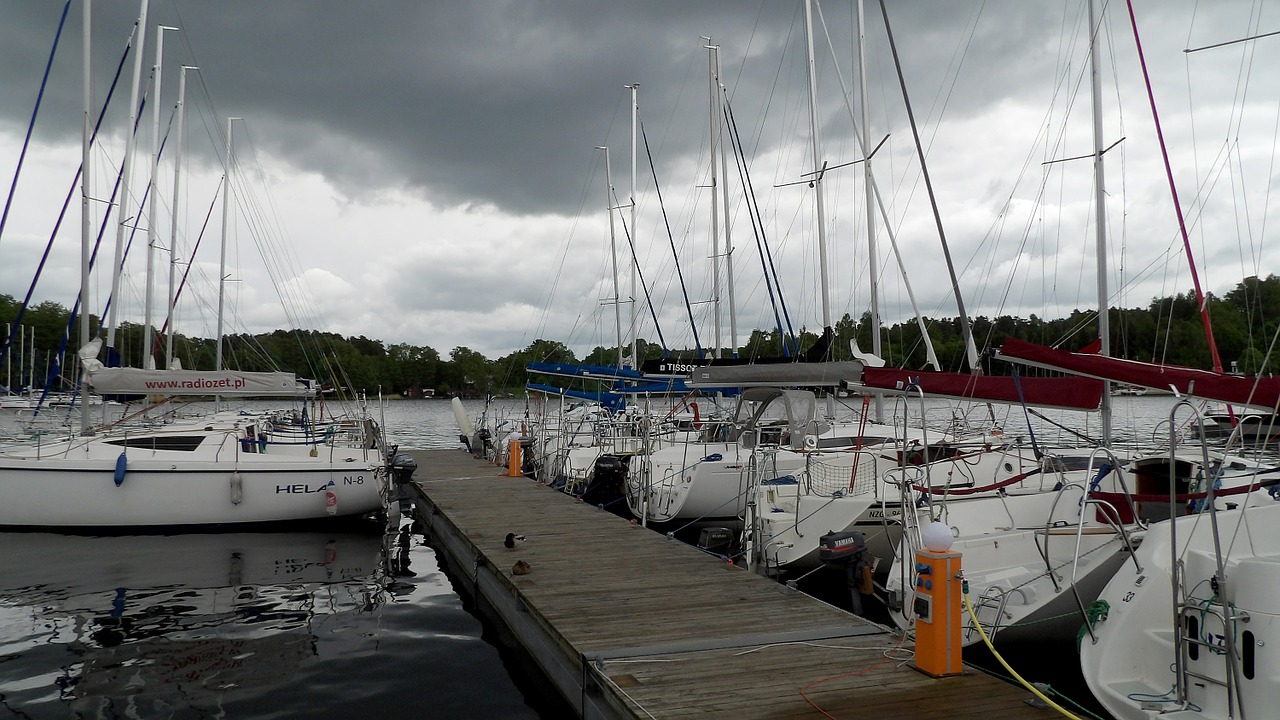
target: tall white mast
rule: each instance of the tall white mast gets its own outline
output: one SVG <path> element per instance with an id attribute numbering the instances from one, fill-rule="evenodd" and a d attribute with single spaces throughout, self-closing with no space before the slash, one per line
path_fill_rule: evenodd
<path id="1" fill-rule="evenodd" d="M 165 325 L 166 331 L 166 369 L 174 369 L 173 340 L 175 319 L 174 315 L 176 300 L 176 277 L 180 183 L 182 155 L 185 149 L 185 91 L 187 70 L 199 70 L 195 67 L 183 65 L 181 69 L 176 123 L 177 133 L 177 146 L 174 158 L 173 202 L 169 245 L 170 255 L 168 283 L 168 301 Z"/>
<path id="2" fill-rule="evenodd" d="M 878 257 L 876 237 L 874 181 L 870 157 L 865 149 L 871 147 L 869 101 L 866 55 L 866 28 L 864 8 L 864 0 L 858 0 L 858 37 L 862 122 L 862 136 L 864 180 L 867 218 L 868 263 L 872 341 L 871 353 L 878 358 L 882 357 L 881 323 L 879 302 Z M 874 398 L 874 417 L 877 422 L 883 422 L 883 410 L 881 402 L 881 395 L 877 393 Z"/>
<path id="3" fill-rule="evenodd" d="M 909 277 L 893 230 L 893 223 L 874 177 L 874 173 L 870 171 L 869 156 L 872 151 L 862 134 L 857 133 L 858 122 L 852 108 L 848 86 L 840 69 L 837 57 L 828 37 L 828 47 L 835 62 L 833 67 L 841 88 L 846 109 L 855 128 L 854 137 L 864 158 L 868 158 L 867 173 L 869 192 L 874 199 L 880 215 L 884 222 L 885 232 L 903 280 L 903 285 L 920 331 L 926 353 L 927 363 L 937 370 L 941 370 L 941 365 L 936 356 L 929 334 L 913 292 Z M 878 304 L 878 290 L 872 294 Z M 874 275 L 878 286 L 878 270 Z M 869 125 L 864 116 L 863 126 Z M 821 10 L 819 6 L 819 19 L 821 19 Z M 864 99 L 864 108 L 868 106 Z M 879 355 L 873 348 L 873 353 Z"/>
<path id="4" fill-rule="evenodd" d="M 115 347 L 118 311 L 120 305 L 119 288 L 126 227 L 131 217 L 128 213 L 137 121 L 137 110 L 141 71 L 144 53 L 149 0 L 142 0 L 139 17 L 135 30 L 136 49 L 134 62 L 125 150 L 122 167 L 120 199 L 117 210 L 117 227 L 114 260 L 111 270 L 112 279 L 106 345 L 109 351 Z"/>
<path id="5" fill-rule="evenodd" d="M 82 34 L 83 50 L 83 111 L 81 189 L 81 264 L 80 309 L 80 346 L 82 350 L 88 346 L 90 341 L 89 283 L 90 275 L 89 265 L 91 250 L 90 181 L 91 174 L 90 153 L 91 122 L 90 117 L 92 97 L 91 66 L 91 30 L 92 0 L 84 0 L 83 9 L 84 13 Z M 82 386 L 79 401 L 81 406 L 80 435 L 89 435 L 89 405 Z M 81 371 L 82 380 L 86 375 Z"/>
<path id="6" fill-rule="evenodd" d="M 609 218 L 610 242 L 613 276 L 616 338 L 617 346 L 617 366 L 620 370 L 624 364 L 620 309 L 621 300 L 620 295 L 614 216 L 614 191 L 612 186 L 609 148 L 602 146 L 596 148 L 605 152 L 606 198 L 606 209 Z"/>
<path id="7" fill-rule="evenodd" d="M 805 11 L 807 39 L 807 54 L 809 73 L 812 156 L 814 168 L 812 186 L 815 194 L 816 210 L 816 223 L 818 246 L 822 318 L 824 329 L 831 326 L 825 219 L 825 206 L 823 186 L 823 171 L 820 154 L 821 141 L 818 114 L 816 65 L 814 52 L 812 10 L 812 0 L 805 0 Z"/>
<path id="8" fill-rule="evenodd" d="M 229 208 L 232 203 L 232 185 L 231 178 L 234 165 L 232 133 L 233 121 L 241 118 L 227 117 L 227 132 L 224 161 L 224 178 L 220 259 L 218 289 L 216 364 L 215 370 L 219 371 L 223 370 L 223 349 L 225 290 L 224 285 L 226 277 L 226 260 Z"/>
<path id="9" fill-rule="evenodd" d="M 1089 0 L 1090 38 L 1090 69 L 1093 124 L 1095 204 L 1098 302 L 1099 306 L 1098 327 L 1101 356 L 1110 356 L 1109 327 L 1109 297 L 1107 277 L 1106 198 L 1103 152 L 1103 133 L 1101 111 L 1099 25 L 1094 0 Z M 1104 445 L 1110 446 L 1111 441 L 1111 414 L 1110 383 L 1104 380 L 1100 411 Z"/>
<path id="10" fill-rule="evenodd" d="M 732 255 L 733 251 L 729 213 L 727 155 L 725 151 L 724 134 L 725 125 L 724 100 L 725 87 L 721 81 L 722 76 L 720 57 L 720 46 L 715 46 L 716 107 L 715 111 L 717 128 L 720 139 L 721 186 L 723 203 L 725 247 L 724 251 L 726 283 L 728 295 L 730 330 L 729 345 L 731 357 L 737 357 L 738 347 L 737 339 L 736 310 L 734 294 Z"/>
<path id="11" fill-rule="evenodd" d="M 153 146 L 151 176 L 149 187 L 148 235 L 144 311 L 144 335 L 143 356 L 144 368 L 151 369 L 155 367 L 155 362 L 152 354 L 153 328 L 154 259 L 158 220 L 157 216 L 158 210 L 156 179 L 158 172 L 161 140 L 160 129 L 160 103 L 162 83 L 163 32 L 167 30 L 176 32 L 177 28 L 160 25 L 157 30 L 157 43 L 153 73 L 153 93 L 152 97 L 153 117 Z"/>
<path id="12" fill-rule="evenodd" d="M 714 340 L 712 358 L 720 358 L 723 345 L 721 326 L 720 282 L 719 221 L 719 205 L 717 167 L 717 156 L 720 138 L 717 132 L 717 104 L 716 47 L 708 36 L 702 36 L 707 42 L 705 47 L 708 51 L 708 93 L 709 109 L 708 113 L 710 154 L 709 181 L 711 199 L 710 226 L 712 277 L 713 334 Z"/>
<path id="13" fill-rule="evenodd" d="M 638 83 L 627 86 L 631 91 L 632 107 L 631 140 L 630 214 L 631 230 L 630 237 L 632 254 L 630 294 L 631 292 L 630 319 L 631 356 L 634 369 L 639 370 L 637 321 L 638 309 L 637 279 L 638 269 L 637 195 L 637 156 L 638 114 Z"/>

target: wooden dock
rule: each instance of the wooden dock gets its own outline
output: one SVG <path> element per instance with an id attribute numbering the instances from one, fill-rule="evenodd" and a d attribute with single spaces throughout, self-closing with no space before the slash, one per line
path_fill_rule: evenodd
<path id="1" fill-rule="evenodd" d="M 412 451 L 419 464 L 413 487 L 417 518 L 452 565 L 454 578 L 500 621 L 582 718 L 819 718 L 825 716 L 849 720 L 895 717 L 947 720 L 1034 719 L 1057 717 L 1054 712 L 1029 705 L 1029 692 L 971 668 L 956 677 L 934 679 L 912 668 L 910 643 L 856 616 L 528 480 L 501 476 L 503 470 L 460 451 Z M 508 532 L 526 536 L 512 550 L 503 546 Z M 526 574 L 512 572 L 518 560 L 528 565 Z"/>

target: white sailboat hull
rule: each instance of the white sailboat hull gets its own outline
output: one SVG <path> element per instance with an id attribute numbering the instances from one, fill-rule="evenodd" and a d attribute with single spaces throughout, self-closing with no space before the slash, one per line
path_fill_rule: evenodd
<path id="1" fill-rule="evenodd" d="M 1086 634 L 1080 651 L 1081 673 L 1094 695 L 1117 720 L 1151 720 L 1162 716 L 1210 719 L 1271 717 L 1280 703 L 1280 600 L 1275 592 L 1280 583 L 1280 504 L 1258 491 L 1249 508 L 1217 511 L 1226 580 L 1218 581 L 1213 538 L 1208 515 L 1183 516 L 1177 519 L 1178 560 L 1185 578 L 1179 599 L 1196 608 L 1184 613 L 1181 631 L 1194 640 L 1184 651 L 1187 709 L 1177 702 L 1174 688 L 1177 680 L 1169 521 L 1153 524 L 1137 554 L 1142 570 L 1128 564 L 1115 575 L 1098 598 L 1106 603 L 1107 613 L 1095 626 L 1096 643 Z M 1233 636 L 1235 658 L 1228 654 L 1219 592 L 1225 593 L 1233 613 L 1241 619 Z M 1229 702 L 1225 683 L 1233 665 L 1239 681 L 1238 691 Z"/>
<path id="2" fill-rule="evenodd" d="M 1075 497 L 1055 504 L 1055 492 L 949 501 L 942 518 L 956 536 L 950 550 L 961 554 L 961 563 L 978 619 L 988 634 L 1013 640 L 1022 634 L 1019 627 L 1036 626 L 1035 632 L 1050 632 L 1041 622 L 1076 611 L 1076 592 L 1087 605 L 1128 555 L 1121 535 L 1087 520 L 1079 539 L 1079 558 L 1076 545 L 1080 509 Z M 914 621 L 915 556 L 904 543 L 885 583 L 890 594 L 901 598 L 891 616 L 900 627 L 909 628 Z M 962 644 L 971 645 L 982 641 L 968 614 L 962 614 Z M 1059 629 L 1078 627 L 1081 619 L 1076 613 Z"/>
<path id="3" fill-rule="evenodd" d="M 301 445 L 297 449 L 273 447 L 271 453 L 245 452 L 236 432 L 182 432 L 129 437 L 128 443 L 180 438 L 197 447 L 183 450 L 122 447 L 105 438 L 74 440 L 40 448 L 28 447 L 0 454 L 0 527 L 111 528 L 253 524 L 362 515 L 383 509 L 387 490 L 377 451 L 354 447 L 318 447 L 315 458 Z M 123 472 L 117 467 L 123 452 Z"/>

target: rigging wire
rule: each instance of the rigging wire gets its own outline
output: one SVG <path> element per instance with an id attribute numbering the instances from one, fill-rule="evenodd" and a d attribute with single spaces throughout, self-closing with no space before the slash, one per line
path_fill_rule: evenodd
<path id="1" fill-rule="evenodd" d="M 665 206 L 663 202 L 651 151 L 643 123 L 641 123 L 640 128 L 646 153 L 654 179 L 655 190 L 669 240 L 671 244 L 673 255 L 677 255 L 674 237 L 672 233 Z M 684 297 L 685 305 L 688 312 L 698 359 L 704 358 L 704 351 L 698 336 L 697 329 L 682 272 L 677 257 L 676 272 L 680 279 L 680 284 Z M 663 339 L 664 355 L 668 350 Z M 655 312 L 654 321 L 656 326 L 658 322 Z M 659 337 L 661 338 L 661 332 L 658 328 Z M 653 311 L 652 302 L 649 308 Z M 646 297 L 648 292 L 646 287 Z"/>
<path id="2" fill-rule="evenodd" d="M 761 261 L 764 280 L 774 314 L 775 323 L 782 341 L 782 349 L 784 356 L 789 357 L 794 353 L 798 353 L 797 343 L 782 295 L 780 280 L 777 276 L 765 231 L 747 164 L 731 103 L 726 99 L 725 113 L 730 130 L 729 134 L 740 179 L 746 191 L 748 213 L 752 221 L 752 227 Z M 776 300 L 774 289 L 777 284 Z"/>
<path id="3" fill-rule="evenodd" d="M 67 0 L 62 11 L 49 54 L 23 142 L 11 184 L 0 219 L 0 240 L 2 238 L 18 183 L 33 133 L 40 107 L 41 107 L 53 63 L 69 10 L 71 1 Z"/>
<path id="4" fill-rule="evenodd" d="M 82 163 L 74 175 L 71 185 L 50 235 L 27 292 L 12 322 L 10 332 L 0 349 L 0 364 L 6 359 L 26 311 L 30 304 L 57 235 L 84 170 Z M 136 24 L 127 41 L 111 84 L 105 97 L 89 140 L 91 146 L 95 142 L 127 59 L 132 49 L 136 30 Z M 76 316 L 73 311 L 60 354 L 65 351 Z M 96 258 L 96 244 L 93 252 Z"/>

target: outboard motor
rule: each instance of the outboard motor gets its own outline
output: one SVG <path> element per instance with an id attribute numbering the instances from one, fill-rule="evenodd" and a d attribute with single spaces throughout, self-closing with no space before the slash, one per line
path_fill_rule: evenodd
<path id="1" fill-rule="evenodd" d="M 534 449 L 535 445 L 533 438 L 522 436 L 520 440 L 521 450 L 521 473 L 531 478 L 535 478 L 537 474 L 539 459 Z"/>
<path id="2" fill-rule="evenodd" d="M 410 493 L 407 486 L 411 481 L 417 467 L 416 459 L 411 455 L 406 453 L 398 453 L 392 457 L 388 467 L 394 487 L 394 498 L 399 501 L 402 512 L 408 509 L 407 506 L 411 500 Z"/>
<path id="3" fill-rule="evenodd" d="M 698 541 L 697 547 L 710 553 L 726 557 L 730 557 L 734 533 L 728 527 L 707 527 L 701 529 Z"/>
<path id="4" fill-rule="evenodd" d="M 858 615 L 863 615 L 863 595 L 870 596 L 874 590 L 871 564 L 867 556 L 867 544 L 863 533 L 856 531 L 846 531 L 825 534 L 819 538 L 819 560 L 826 564 L 838 567 L 844 567 L 852 604 L 852 612 Z"/>
<path id="5" fill-rule="evenodd" d="M 393 481 L 397 484 L 406 484 L 410 482 L 417 468 L 417 462 L 413 455 L 406 453 L 397 453 L 392 458 L 389 464 Z"/>
<path id="6" fill-rule="evenodd" d="M 598 457 L 595 462 L 586 487 L 581 497 L 584 502 L 594 505 L 620 516 L 630 518 L 630 511 L 626 501 L 628 466 L 626 457 L 605 454 Z"/>
<path id="7" fill-rule="evenodd" d="M 467 445 L 474 457 L 487 459 L 495 456 L 491 430 L 487 428 L 481 428 L 472 436 L 472 440 Z"/>

